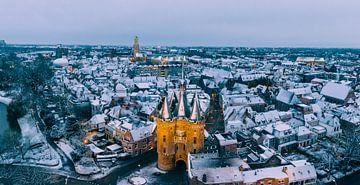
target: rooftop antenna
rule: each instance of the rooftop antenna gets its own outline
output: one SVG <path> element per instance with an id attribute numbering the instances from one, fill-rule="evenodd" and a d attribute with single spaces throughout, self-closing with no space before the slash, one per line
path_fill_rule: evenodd
<path id="1" fill-rule="evenodd" d="M 182 80 L 184 80 L 184 61 L 182 61 Z"/>

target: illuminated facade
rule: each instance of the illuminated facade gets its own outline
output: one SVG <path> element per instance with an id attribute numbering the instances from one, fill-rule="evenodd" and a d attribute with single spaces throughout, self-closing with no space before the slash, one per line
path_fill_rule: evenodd
<path id="1" fill-rule="evenodd" d="M 169 104 L 166 97 L 164 98 L 162 107 L 159 118 L 156 119 L 157 125 L 157 142 L 158 164 L 158 168 L 165 170 L 171 170 L 175 168 L 177 163 L 181 161 L 187 164 L 187 159 L 188 153 L 196 153 L 202 149 L 204 144 L 204 123 L 202 118 L 198 96 L 196 94 L 192 102 L 191 110 L 187 102 L 184 82 L 180 80 L 180 89 L 178 99 L 176 98 L 175 94 L 171 97 Z"/>

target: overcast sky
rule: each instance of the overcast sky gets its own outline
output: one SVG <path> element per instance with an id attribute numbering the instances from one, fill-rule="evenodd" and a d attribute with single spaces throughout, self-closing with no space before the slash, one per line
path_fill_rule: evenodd
<path id="1" fill-rule="evenodd" d="M 4 39 L 9 43 L 60 44 L 100 44 L 127 45 L 131 44 L 134 36 L 139 35 L 141 45 L 215 46 L 282 47 L 360 47 L 360 0 L 354 0 L 138 0 L 4 0 L 0 0 L 0 39 Z"/>

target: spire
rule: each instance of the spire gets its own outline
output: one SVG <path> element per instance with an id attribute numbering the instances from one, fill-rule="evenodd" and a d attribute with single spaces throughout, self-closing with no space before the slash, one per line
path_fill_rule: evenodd
<path id="1" fill-rule="evenodd" d="M 180 117 L 185 117 L 189 116 L 190 113 L 189 108 L 187 103 L 187 99 L 185 89 L 185 83 L 184 74 L 183 61 L 182 64 L 182 79 L 179 80 L 179 99 L 178 103 L 177 116 Z"/>
<path id="2" fill-rule="evenodd" d="M 184 61 L 182 61 L 182 80 L 184 80 Z"/>
<path id="3" fill-rule="evenodd" d="M 185 107 L 184 92 L 183 88 L 181 86 L 179 94 L 179 100 L 178 111 L 177 116 L 181 117 L 185 117 L 186 116 Z"/>
<path id="4" fill-rule="evenodd" d="M 197 121 L 201 119 L 201 111 L 199 102 L 197 93 L 195 93 L 194 102 L 192 109 L 192 113 L 191 114 L 190 119 L 194 121 Z"/>
<path id="5" fill-rule="evenodd" d="M 165 95 L 163 103 L 161 110 L 161 117 L 164 119 L 169 119 L 170 117 L 168 105 L 167 98 Z"/>

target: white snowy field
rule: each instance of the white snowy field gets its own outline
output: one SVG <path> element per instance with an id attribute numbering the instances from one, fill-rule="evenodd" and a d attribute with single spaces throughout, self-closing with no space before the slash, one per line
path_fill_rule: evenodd
<path id="1" fill-rule="evenodd" d="M 154 174 L 155 173 L 159 173 L 164 174 L 167 172 L 162 171 L 156 167 L 157 162 L 153 162 L 147 166 L 143 167 L 137 171 L 124 178 L 118 180 L 117 184 L 120 185 L 132 185 L 129 181 L 129 179 L 135 177 L 135 179 L 139 177 L 139 182 L 143 182 L 140 179 L 144 179 L 146 180 L 146 184 L 156 184 L 157 178 Z"/>
<path id="2" fill-rule="evenodd" d="M 99 167 L 96 164 L 93 158 L 82 157 L 81 160 L 75 163 L 75 169 L 78 174 L 85 175 L 89 175 L 99 173 L 101 171 Z"/>
<path id="3" fill-rule="evenodd" d="M 45 166 L 55 168 L 57 169 L 62 167 L 62 165 L 59 154 L 48 144 L 46 139 L 40 131 L 37 126 L 35 121 L 30 114 L 28 114 L 18 120 L 19 125 L 21 129 L 22 138 L 21 141 L 21 145 L 17 155 L 12 155 L 16 157 L 11 158 L 7 158 L 1 161 L 0 162 L 1 163 L 11 164 L 33 166 Z"/>
<path id="4" fill-rule="evenodd" d="M 12 101 L 12 99 L 10 98 L 5 97 L 1 96 L 0 97 L 0 103 L 2 103 L 6 105 L 9 105 Z"/>
<path id="5" fill-rule="evenodd" d="M 57 142 L 54 143 L 64 152 L 64 153 L 68 158 L 72 160 L 71 153 L 71 152 L 75 151 L 74 150 L 70 144 L 68 144 L 68 143 L 65 139 L 61 139 Z"/>

